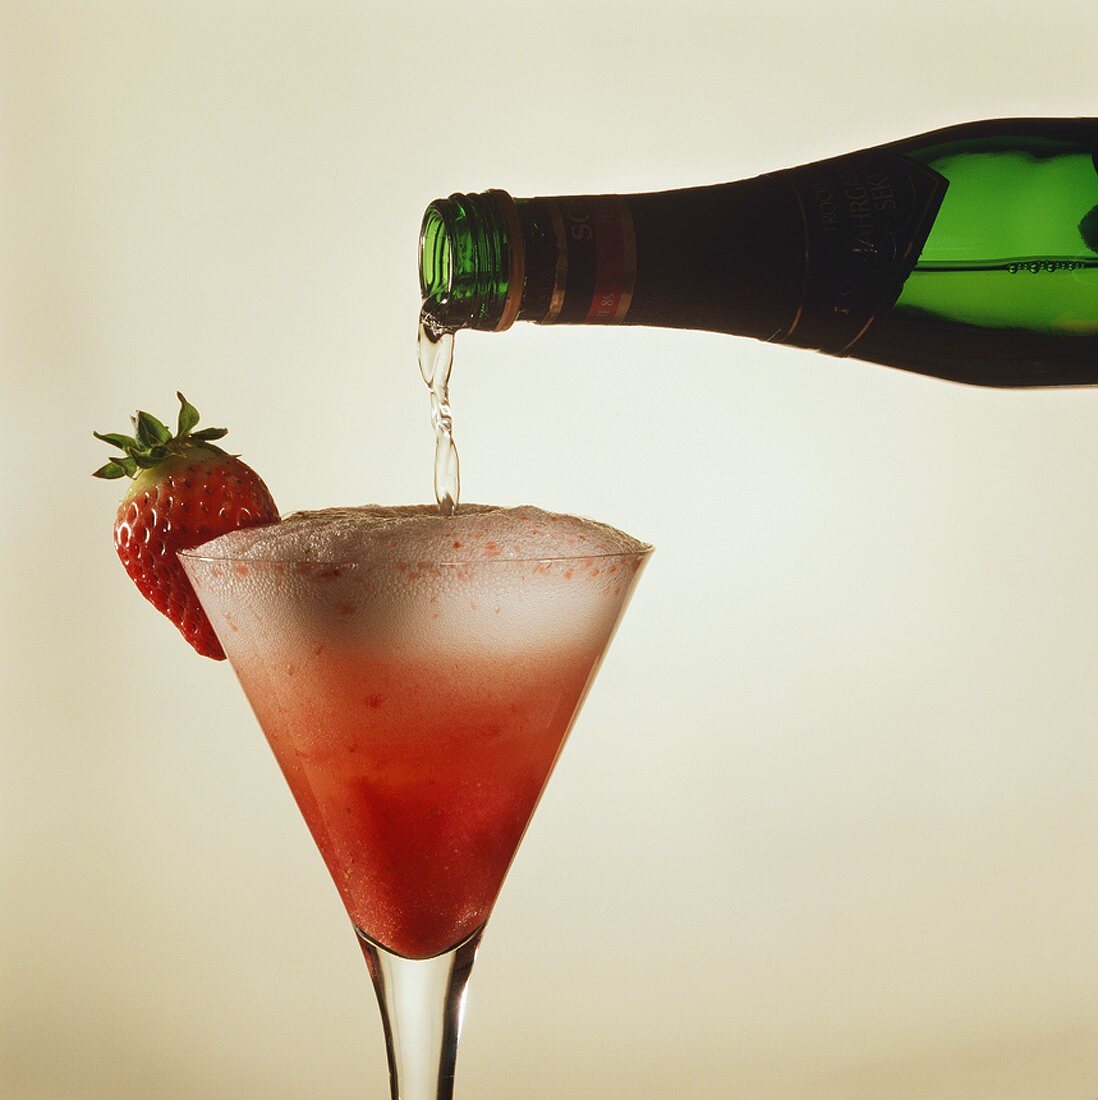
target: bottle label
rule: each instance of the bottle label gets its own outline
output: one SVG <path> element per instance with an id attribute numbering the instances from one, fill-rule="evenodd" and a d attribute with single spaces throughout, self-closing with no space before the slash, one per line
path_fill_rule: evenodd
<path id="1" fill-rule="evenodd" d="M 926 241 L 949 182 L 928 167 L 885 147 L 825 161 L 778 173 L 792 184 L 804 219 L 806 271 L 801 303 L 789 325 L 773 339 L 837 355 L 849 354 L 879 315 L 888 310 L 895 302 Z"/>
<path id="2" fill-rule="evenodd" d="M 621 323 L 625 318 L 632 302 L 636 272 L 636 248 L 633 221 L 628 205 L 619 196 L 578 196 L 545 199 L 556 239 L 557 257 L 554 285 L 548 310 L 540 323 Z"/>

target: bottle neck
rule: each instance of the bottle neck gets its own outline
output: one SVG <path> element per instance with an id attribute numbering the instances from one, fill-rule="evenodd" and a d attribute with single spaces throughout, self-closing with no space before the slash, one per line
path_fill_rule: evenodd
<path id="1" fill-rule="evenodd" d="M 524 283 L 525 247 L 515 201 L 503 191 L 490 191 L 478 194 L 457 194 L 432 202 L 425 212 L 421 228 L 419 250 L 420 287 L 426 313 L 438 328 L 451 331 L 463 328 L 499 331 L 509 328 L 518 316 Z"/>
<path id="2" fill-rule="evenodd" d="M 438 199 L 427 208 L 421 229 L 419 260 L 421 291 L 426 312 L 437 327 L 451 330 L 463 328 L 502 331 L 519 319 L 543 323 L 621 323 L 632 304 L 636 275 L 636 244 L 632 213 L 628 200 L 619 196 L 513 199 L 503 190 Z"/>

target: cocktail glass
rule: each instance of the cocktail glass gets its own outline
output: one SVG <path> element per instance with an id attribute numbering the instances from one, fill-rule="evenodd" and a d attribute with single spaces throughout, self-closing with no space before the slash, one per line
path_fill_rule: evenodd
<path id="1" fill-rule="evenodd" d="M 200 549 L 179 555 L 256 715 L 345 904 L 363 949 L 380 1006 L 394 1100 L 450 1099 L 465 990 L 480 939 L 510 863 L 651 548 L 634 552 L 523 560 L 499 559 L 433 562 L 369 559 L 332 562 L 237 559 L 210 556 Z"/>

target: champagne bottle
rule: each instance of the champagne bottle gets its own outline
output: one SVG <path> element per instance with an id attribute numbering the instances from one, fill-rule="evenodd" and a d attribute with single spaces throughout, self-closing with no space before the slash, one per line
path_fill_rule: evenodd
<path id="1" fill-rule="evenodd" d="M 429 204 L 421 227 L 419 265 L 425 312 L 439 329 L 506 330 L 516 319 L 545 324 L 631 324 L 723 332 L 848 356 L 962 382 L 993 386 L 1054 386 L 1098 383 L 1098 119 L 1027 119 L 974 122 L 739 182 L 657 193 L 515 199 L 503 191 L 453 195 Z"/>

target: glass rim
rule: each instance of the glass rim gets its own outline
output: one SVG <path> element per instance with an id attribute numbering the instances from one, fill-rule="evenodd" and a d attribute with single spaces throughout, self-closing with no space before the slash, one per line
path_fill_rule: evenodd
<path id="1" fill-rule="evenodd" d="M 546 564 L 633 558 L 646 558 L 654 552 L 654 545 L 643 542 L 637 549 L 586 553 L 480 558 L 449 558 L 438 560 L 428 558 L 408 559 L 365 556 L 335 559 L 247 557 L 201 553 L 202 546 L 177 551 L 177 558 L 189 561 L 264 566 L 278 565 L 289 566 L 306 565 L 331 568 L 338 567 L 401 563 L 405 565 L 436 567 L 464 567 L 490 565 Z"/>

